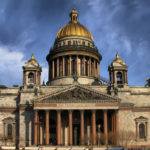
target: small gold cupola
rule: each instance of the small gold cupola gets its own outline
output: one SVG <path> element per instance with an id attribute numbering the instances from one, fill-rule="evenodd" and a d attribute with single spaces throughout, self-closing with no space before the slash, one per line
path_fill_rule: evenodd
<path id="1" fill-rule="evenodd" d="M 70 22 L 75 23 L 79 22 L 78 21 L 78 13 L 76 9 L 74 8 L 73 8 L 70 14 Z"/>
<path id="2" fill-rule="evenodd" d="M 34 59 L 34 54 L 32 53 L 31 59 L 27 62 L 36 63 L 38 62 Z"/>
<path id="3" fill-rule="evenodd" d="M 117 51 L 116 58 L 113 62 L 123 63 L 123 60 L 119 58 L 119 55 Z"/>

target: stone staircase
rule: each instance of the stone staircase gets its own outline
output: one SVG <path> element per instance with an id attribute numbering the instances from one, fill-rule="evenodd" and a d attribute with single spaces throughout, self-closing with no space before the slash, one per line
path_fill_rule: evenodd
<path id="1" fill-rule="evenodd" d="M 100 147 L 88 147 L 84 146 L 86 147 L 82 146 L 71 146 L 73 147 L 69 146 L 64 147 L 66 146 L 61 146 L 57 147 L 55 146 L 51 146 L 47 147 L 49 146 L 38 147 L 32 146 L 34 147 L 29 147 L 19 148 L 19 150 L 120 150 L 120 148 L 114 148 Z M 16 148 L 14 147 L 6 146 L 2 146 L 1 149 L 4 150 L 16 150 Z"/>

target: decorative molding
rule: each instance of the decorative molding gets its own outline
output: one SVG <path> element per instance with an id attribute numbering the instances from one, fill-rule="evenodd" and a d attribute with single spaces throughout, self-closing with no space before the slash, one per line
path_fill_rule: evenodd
<path id="1" fill-rule="evenodd" d="M 131 92 L 131 95 L 150 95 L 150 92 L 137 92 L 139 93 L 135 92 Z"/>
<path id="2" fill-rule="evenodd" d="M 9 112 L 13 113 L 14 112 L 18 112 L 18 108 L 16 107 L 0 107 L 0 112 Z"/>
<path id="3" fill-rule="evenodd" d="M 133 107 L 133 110 L 131 111 L 136 112 L 150 112 L 150 106 L 148 107 Z"/>

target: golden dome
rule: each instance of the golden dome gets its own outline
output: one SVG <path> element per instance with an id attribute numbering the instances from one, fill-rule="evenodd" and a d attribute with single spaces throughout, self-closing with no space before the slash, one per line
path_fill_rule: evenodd
<path id="1" fill-rule="evenodd" d="M 78 14 L 76 10 L 74 9 L 73 9 L 70 14 L 70 22 L 59 30 L 57 34 L 56 39 L 63 38 L 61 37 L 71 36 L 75 35 L 85 37 L 90 39 L 93 40 L 93 38 L 89 30 L 82 25 L 78 22 Z"/>
<path id="2" fill-rule="evenodd" d="M 113 62 L 123 63 L 123 60 L 119 58 L 119 54 L 117 52 L 116 57 L 116 58 Z"/>
<path id="3" fill-rule="evenodd" d="M 38 62 L 34 59 L 34 55 L 32 53 L 31 59 L 27 62 L 33 63 L 37 63 Z"/>

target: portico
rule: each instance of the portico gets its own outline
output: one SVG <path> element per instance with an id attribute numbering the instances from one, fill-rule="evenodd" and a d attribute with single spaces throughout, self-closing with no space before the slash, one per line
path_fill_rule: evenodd
<path id="1" fill-rule="evenodd" d="M 116 144 L 118 139 L 114 137 L 118 134 L 118 100 L 112 97 L 106 97 L 98 92 L 92 95 L 92 91 L 88 91 L 87 89 L 81 88 L 78 84 L 78 86 L 71 87 L 69 91 L 68 90 L 64 90 L 59 93 L 40 98 L 34 101 L 34 145 L 62 145 L 66 146 L 71 145 L 99 145 Z M 67 95 L 71 93 L 69 102 L 69 98 L 64 99 L 64 95 Z M 75 103 L 71 103 L 72 96 L 74 96 Z M 91 95 L 90 99 L 85 100 L 89 93 Z M 77 96 L 79 96 L 77 91 L 80 91 L 80 96 L 82 92 L 82 98 Z M 98 139 L 98 133 L 101 136 Z M 57 101 L 55 100 L 57 96 Z M 61 95 L 61 98 L 58 96 Z M 73 94 L 75 93 L 78 95 Z M 102 99 L 103 96 L 103 101 Z"/>

